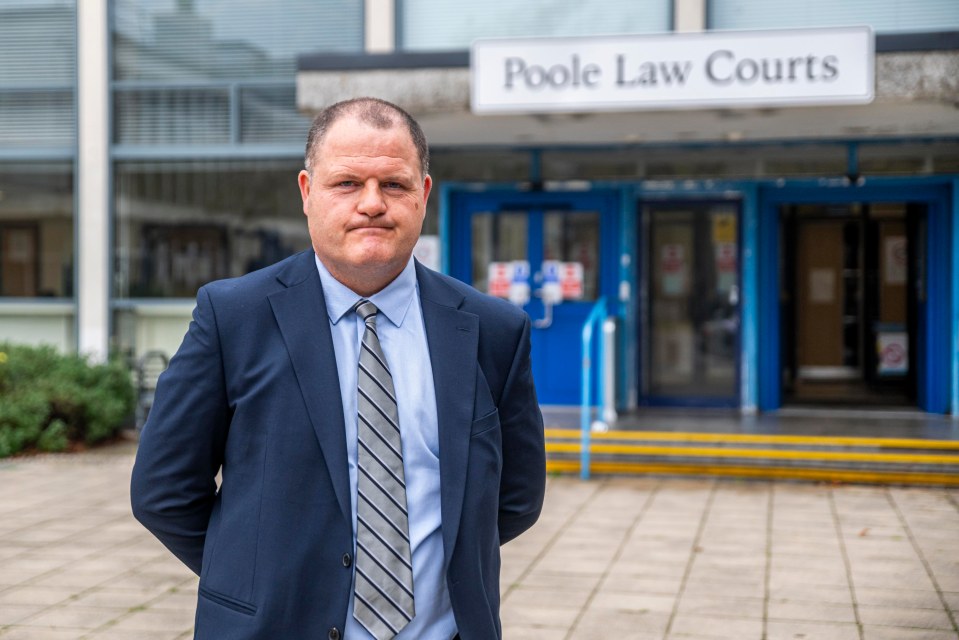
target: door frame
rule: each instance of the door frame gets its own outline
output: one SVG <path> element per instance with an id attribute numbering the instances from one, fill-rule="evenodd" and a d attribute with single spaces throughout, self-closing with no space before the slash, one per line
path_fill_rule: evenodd
<path id="1" fill-rule="evenodd" d="M 472 226 L 470 222 L 472 216 L 479 213 L 511 210 L 528 211 L 535 217 L 546 211 L 598 211 L 600 222 L 598 280 L 597 296 L 606 296 L 608 313 L 615 315 L 617 310 L 616 299 L 620 284 L 621 189 L 599 188 L 587 190 L 521 190 L 514 186 L 458 184 L 445 186 L 441 193 L 441 263 L 444 272 L 472 284 Z M 528 243 L 542 243 L 542 230 L 531 228 Z M 568 404 L 575 404 L 580 398 L 569 398 Z M 531 272 L 536 273 L 538 265 L 530 264 Z M 578 351 L 578 342 L 567 347 Z M 534 352 L 538 346 L 534 337 Z"/>
<path id="2" fill-rule="evenodd" d="M 461 224 L 463 219 L 479 212 L 502 210 L 514 204 L 517 209 L 594 210 L 600 212 L 601 220 L 610 223 L 601 225 L 600 246 L 616 246 L 617 228 L 616 220 L 619 210 L 619 193 L 615 190 L 602 189 L 583 191 L 522 191 L 507 187 L 478 188 L 474 185 L 451 185 L 443 193 L 443 215 L 441 219 L 441 262 L 444 272 L 450 274 L 471 273 L 471 255 L 463 248 L 470 248 L 471 230 L 468 225 Z M 600 295 L 609 295 L 615 292 L 615 283 L 618 276 L 617 261 L 608 256 L 600 261 L 599 276 Z"/>
<path id="3" fill-rule="evenodd" d="M 956 277 L 959 273 L 955 250 L 957 226 L 954 222 L 959 206 L 953 200 L 953 183 L 940 179 L 877 178 L 852 182 L 846 179 L 786 181 L 776 184 L 765 184 L 759 186 L 759 263 L 764 266 L 759 271 L 759 409 L 765 411 L 778 409 L 782 404 L 781 355 L 779 238 L 780 230 L 779 206 L 790 204 L 835 204 L 891 202 L 920 203 L 927 206 L 926 260 L 924 264 L 926 300 L 918 304 L 917 400 L 919 408 L 930 413 L 955 413 L 957 408 L 955 394 L 955 346 L 957 337 Z"/>
<path id="4" fill-rule="evenodd" d="M 634 337 L 639 355 L 636 360 L 636 384 L 639 406 L 666 407 L 688 407 L 733 408 L 742 406 L 742 380 L 744 353 L 744 342 L 743 329 L 745 316 L 743 303 L 744 299 L 744 226 L 747 204 L 743 194 L 731 198 L 727 193 L 725 197 L 705 195 L 698 197 L 670 198 L 669 199 L 641 197 L 636 200 L 636 214 L 639 231 L 634 251 L 637 258 L 637 277 L 643 292 L 637 301 L 637 319 Z M 651 306 L 651 275 L 647 266 L 648 254 L 651 239 L 649 226 L 643 215 L 643 207 L 657 205 L 667 209 L 682 210 L 690 206 L 731 205 L 735 208 L 737 227 L 737 273 L 740 302 L 737 306 L 738 325 L 739 329 L 736 340 L 735 390 L 729 395 L 720 397 L 694 396 L 673 397 L 643 394 L 642 389 L 644 382 L 643 376 L 646 362 L 649 357 L 648 346 L 650 328 L 645 317 Z"/>

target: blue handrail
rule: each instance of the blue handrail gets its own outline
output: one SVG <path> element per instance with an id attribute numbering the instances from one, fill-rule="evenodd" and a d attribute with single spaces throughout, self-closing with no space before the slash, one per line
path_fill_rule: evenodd
<path id="1" fill-rule="evenodd" d="M 608 315 L 605 297 L 600 297 L 595 303 L 582 328 L 582 374 L 581 407 L 581 475 L 582 480 L 588 480 L 590 476 L 590 441 L 592 412 L 593 408 L 592 395 L 593 364 L 592 360 L 594 328 L 599 326 L 600 330 Z M 600 348 L 597 352 L 597 365 L 595 369 L 598 375 L 597 385 L 600 402 L 605 397 L 604 356 L 604 349 Z"/>

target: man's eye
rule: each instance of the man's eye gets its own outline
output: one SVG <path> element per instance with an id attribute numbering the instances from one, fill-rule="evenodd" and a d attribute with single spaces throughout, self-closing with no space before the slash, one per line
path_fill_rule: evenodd
<path id="1" fill-rule="evenodd" d="M 403 189 L 404 185 L 398 182 L 388 182 L 384 184 L 384 187 L 390 189 Z"/>
<path id="2" fill-rule="evenodd" d="M 338 183 L 338 186 L 345 187 L 351 187 L 356 186 L 357 183 L 354 181 L 345 180 Z"/>

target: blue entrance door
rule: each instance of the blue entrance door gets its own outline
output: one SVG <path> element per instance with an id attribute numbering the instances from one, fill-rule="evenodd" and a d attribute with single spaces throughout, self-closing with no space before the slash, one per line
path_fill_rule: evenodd
<path id="1" fill-rule="evenodd" d="M 540 403 L 570 405 L 579 403 L 581 370 L 581 328 L 590 310 L 601 295 L 611 299 L 615 295 L 617 274 L 616 229 L 618 194 L 612 191 L 551 192 L 487 191 L 479 193 L 455 192 L 450 194 L 451 229 L 450 270 L 452 275 L 484 292 L 505 296 L 505 292 L 490 265 L 496 263 L 528 263 L 528 273 L 519 272 L 529 285 L 530 297 L 523 307 L 533 320 L 532 362 Z M 554 281 L 558 265 L 567 273 L 581 270 L 581 287 L 557 287 Z M 543 303 L 544 287 L 548 299 L 551 288 L 565 294 L 564 300 L 555 304 Z"/>
<path id="2" fill-rule="evenodd" d="M 955 385 L 953 372 L 955 336 L 954 222 L 951 186 L 935 180 L 899 179 L 872 179 L 859 186 L 823 186 L 819 183 L 798 181 L 784 186 L 771 186 L 760 190 L 759 247 L 759 322 L 760 352 L 758 372 L 760 410 L 776 410 L 784 403 L 784 382 L 801 378 L 802 355 L 793 350 L 793 366 L 784 356 L 784 347 L 793 345 L 782 337 L 795 313 L 782 303 L 785 284 L 804 279 L 809 293 L 800 292 L 796 307 L 815 297 L 820 310 L 831 300 L 844 302 L 847 297 L 864 306 L 857 294 L 867 286 L 856 282 L 858 267 L 869 267 L 875 281 L 888 290 L 898 284 L 900 316 L 906 321 L 889 333 L 901 336 L 883 340 L 888 324 L 881 322 L 883 295 L 880 289 L 878 310 L 869 315 L 850 304 L 852 313 L 842 312 L 852 326 L 860 328 L 851 341 L 838 334 L 845 361 L 839 360 L 838 365 L 853 369 L 856 376 L 893 379 L 893 374 L 915 377 L 908 391 L 921 410 L 933 413 L 954 412 L 959 405 L 959 397 L 951 398 Z M 901 212 L 907 229 L 887 235 L 873 234 L 873 246 L 858 259 L 840 243 L 834 252 L 850 263 L 831 269 L 836 275 L 829 278 L 828 265 L 814 264 L 811 269 L 797 270 L 805 278 L 787 277 L 786 242 L 797 242 L 782 225 L 789 208 L 798 209 L 793 218 L 808 210 L 842 212 L 854 207 L 860 214 L 865 229 L 870 221 L 896 222 L 895 210 Z M 882 370 L 889 365 L 879 355 L 895 340 L 906 347 L 908 359 L 893 371 Z M 861 242 L 846 230 L 839 239 L 846 244 L 863 245 L 868 235 Z M 845 279 L 851 278 L 854 296 L 845 296 Z M 814 362 L 813 374 L 832 374 Z M 901 255 L 898 267 L 885 268 L 884 260 L 895 266 L 895 256 Z M 826 245 L 821 232 L 814 238 L 817 246 Z M 872 265 L 865 263 L 870 253 L 874 256 Z M 897 245 L 905 250 L 898 253 L 893 250 Z"/>

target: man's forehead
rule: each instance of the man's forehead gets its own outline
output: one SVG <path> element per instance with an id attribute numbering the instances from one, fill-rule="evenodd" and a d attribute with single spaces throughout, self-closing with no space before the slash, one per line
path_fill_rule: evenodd
<path id="1" fill-rule="evenodd" d="M 338 134 L 351 133 L 366 130 L 377 132 L 381 134 L 398 132 L 404 133 L 412 144 L 412 138 L 397 118 L 391 119 L 389 126 L 379 126 L 355 114 L 345 114 L 333 122 L 330 126 L 325 137 L 327 140 L 334 134 Z"/>
<path id="2" fill-rule="evenodd" d="M 316 160 L 326 163 L 331 170 L 333 165 L 340 165 L 371 160 L 389 158 L 405 164 L 413 163 L 411 171 L 419 171 L 418 151 L 409 130 L 397 119 L 393 119 L 393 126 L 381 128 L 354 115 L 345 115 L 332 123 L 316 150 Z"/>

